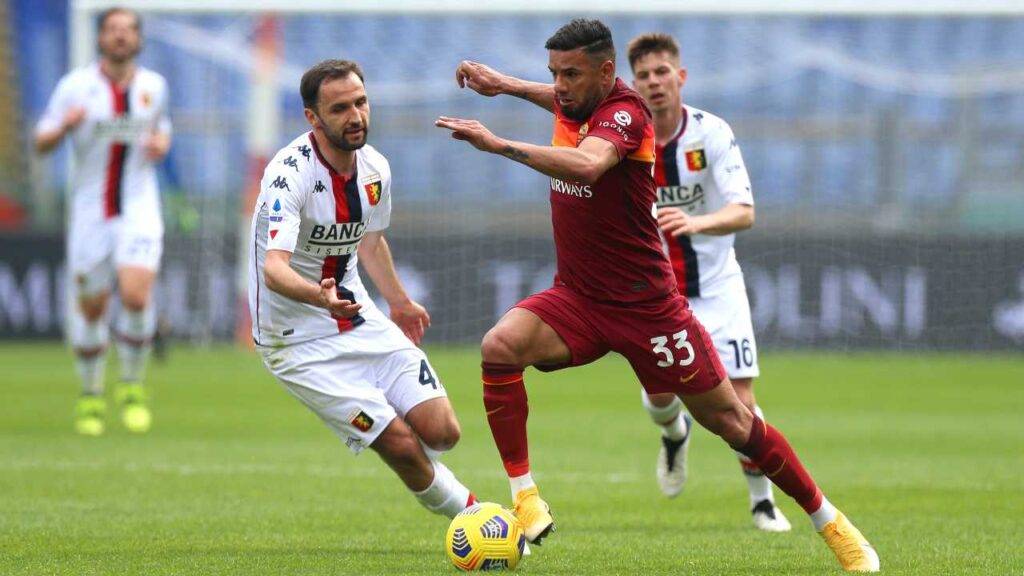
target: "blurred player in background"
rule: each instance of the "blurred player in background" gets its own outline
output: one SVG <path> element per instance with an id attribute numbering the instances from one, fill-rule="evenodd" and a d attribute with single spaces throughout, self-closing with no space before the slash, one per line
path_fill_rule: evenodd
<path id="1" fill-rule="evenodd" d="M 35 146 L 40 153 L 52 152 L 69 134 L 72 140 L 74 172 L 67 242 L 67 265 L 71 283 L 70 338 L 83 391 L 75 410 L 75 429 L 81 434 L 94 436 L 103 434 L 106 403 L 103 397 L 105 363 L 109 337 L 108 314 L 111 291 L 116 284 L 122 306 L 114 329 L 121 364 L 120 383 L 115 395 L 122 410 L 122 422 L 131 432 L 147 432 L 152 422 L 142 382 L 156 321 L 150 295 L 158 272 L 162 250 L 163 224 L 155 166 L 168 152 L 171 142 L 171 127 L 167 112 L 168 89 L 164 77 L 135 63 L 142 45 L 140 17 L 130 10 L 115 8 L 103 12 L 98 21 L 99 62 L 73 71 L 61 79 L 36 129 Z"/>
<path id="2" fill-rule="evenodd" d="M 557 259 L 556 285 L 517 304 L 485 336 L 482 343 L 484 402 L 493 437 L 510 479 L 515 511 L 532 543 L 548 535 L 555 523 L 530 474 L 526 428 L 528 406 L 522 371 L 529 365 L 545 371 L 586 364 L 613 350 L 625 356 L 648 394 L 678 394 L 697 421 L 749 458 L 808 512 L 814 525 L 847 570 L 877 571 L 879 557 L 857 529 L 826 500 L 783 435 L 747 408 L 737 396 L 706 331 L 690 312 L 685 297 L 678 292 L 670 263 L 664 254 L 655 213 L 655 134 L 651 116 L 642 98 L 615 75 L 615 53 L 610 30 L 600 21 L 577 19 L 559 29 L 546 43 L 554 84 L 527 82 L 500 74 L 476 62 L 464 61 L 456 70 L 457 81 L 483 95 L 514 94 L 555 114 L 552 147 L 500 139 L 477 121 L 440 116 L 436 124 L 481 150 L 514 159 L 550 177 L 550 198 Z"/>
<path id="3" fill-rule="evenodd" d="M 634 85 L 652 112 L 655 135 L 655 183 L 658 187 L 658 218 L 679 291 L 688 299 L 692 311 L 710 335 L 740 401 L 759 418 L 765 418 L 753 395 L 753 378 L 759 375 L 753 327 L 744 279 L 733 248 L 735 232 L 750 228 L 754 221 L 754 206 L 749 176 L 731 128 L 725 121 L 707 112 L 682 104 L 680 93 L 688 73 L 681 65 L 678 43 L 667 34 L 644 34 L 633 39 L 628 45 L 628 58 L 634 74 Z M 672 498 L 682 491 L 686 478 L 686 456 L 690 441 L 691 418 L 683 412 L 682 402 L 673 394 L 650 395 L 642 393 L 643 403 L 654 422 L 662 428 L 662 445 L 655 470 L 662 493 Z M 771 481 L 746 455 L 737 452 L 748 485 L 754 525 L 759 529 L 775 532 L 790 531 L 791 525 L 774 503 Z"/>
<path id="4" fill-rule="evenodd" d="M 249 299 L 253 338 L 267 368 L 282 382 L 288 391 L 318 415 L 356 455 L 369 445 L 392 468 L 425 508 L 451 518 L 476 499 L 436 457 L 457 443 L 461 430 L 442 384 L 417 344 L 431 321 L 426 310 L 408 296 L 397 275 L 383 231 L 389 226 L 391 210 L 391 173 L 388 161 L 367 142 L 370 110 L 360 67 L 351 61 L 327 60 L 311 68 L 302 77 L 300 90 L 311 131 L 303 134 L 277 153 L 265 170 L 252 223 L 252 256 L 249 267 Z M 390 307 L 391 321 L 374 305 L 361 281 L 356 262 L 362 265 Z"/>

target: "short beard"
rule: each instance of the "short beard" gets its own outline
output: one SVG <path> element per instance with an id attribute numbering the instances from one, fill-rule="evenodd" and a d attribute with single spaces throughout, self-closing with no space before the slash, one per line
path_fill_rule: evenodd
<path id="1" fill-rule="evenodd" d="M 597 102 L 590 102 L 588 101 L 585 106 L 581 106 L 576 108 L 571 111 L 564 108 L 561 111 L 564 116 L 575 122 L 583 122 L 589 119 L 596 108 Z"/>
<path id="2" fill-rule="evenodd" d="M 367 143 L 369 131 L 368 126 L 364 126 L 363 137 L 361 141 L 357 143 L 352 143 L 346 140 L 344 133 L 336 133 L 329 130 L 321 119 L 323 127 L 323 133 L 331 144 L 337 148 L 344 151 L 354 151 L 360 149 Z"/>
<path id="3" fill-rule="evenodd" d="M 102 56 L 113 63 L 119 65 L 130 62 L 136 58 L 141 51 L 141 45 L 132 50 L 124 56 L 115 56 L 110 53 L 101 50 Z"/>

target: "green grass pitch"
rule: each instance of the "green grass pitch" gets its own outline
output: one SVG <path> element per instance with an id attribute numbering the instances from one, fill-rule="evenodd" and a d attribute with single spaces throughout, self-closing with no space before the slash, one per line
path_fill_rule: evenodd
<path id="1" fill-rule="evenodd" d="M 175 349 L 168 363 L 150 368 L 156 426 L 146 437 L 131 437 L 112 419 L 105 437 L 87 440 L 71 433 L 71 408 L 77 390 L 68 354 L 58 345 L 0 345 L 4 401 L 0 402 L 0 574 L 223 575 L 454 574 L 442 551 L 446 519 L 424 512 L 372 452 L 353 458 L 338 439 L 267 374 L 254 354 L 229 348 Z M 785 432 L 830 499 L 856 522 L 880 552 L 884 574 L 1024 574 L 1024 480 L 1024 358 L 1018 356 L 766 353 L 756 391 L 769 419 Z M 653 473 L 658 436 L 639 404 L 638 386 L 623 360 L 611 357 L 591 366 L 548 375 L 529 372 L 531 457 L 535 476 L 555 515 L 559 531 L 521 565 L 520 573 L 571 575 L 612 574 L 839 574 L 836 562 L 796 505 L 780 494 L 779 503 L 795 525 L 792 534 L 759 534 L 749 521 L 745 484 L 731 451 L 707 433 L 699 431 L 691 448 L 690 482 L 679 498 L 667 501 L 658 492 Z M 508 488 L 483 415 L 475 351 L 435 349 L 430 354 L 460 416 L 464 439 L 445 461 L 482 499 L 509 504 Z"/>

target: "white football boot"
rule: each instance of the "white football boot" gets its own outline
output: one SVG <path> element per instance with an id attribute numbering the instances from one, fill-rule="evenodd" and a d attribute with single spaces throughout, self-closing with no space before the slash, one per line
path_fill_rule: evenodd
<path id="1" fill-rule="evenodd" d="M 765 499 L 757 503 L 752 509 L 753 523 L 757 529 L 769 532 L 787 532 L 791 530 L 791 524 L 781 511 L 771 500 Z"/>
<path id="2" fill-rule="evenodd" d="M 692 419 L 688 413 L 684 413 L 683 417 L 687 427 L 686 436 L 681 440 L 672 440 L 666 437 L 662 436 L 661 440 L 662 444 L 658 457 L 656 471 L 659 486 L 663 494 L 670 498 L 677 496 L 683 490 L 687 477 L 687 453 L 690 441 L 693 425 Z"/>

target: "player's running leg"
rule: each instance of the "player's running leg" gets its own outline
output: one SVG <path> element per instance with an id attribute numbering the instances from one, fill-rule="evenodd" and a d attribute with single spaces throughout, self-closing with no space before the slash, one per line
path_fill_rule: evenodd
<path id="1" fill-rule="evenodd" d="M 104 432 L 105 422 L 106 402 L 103 397 L 106 352 L 109 342 L 109 327 L 107 321 L 107 311 L 110 292 L 104 290 L 87 296 L 77 296 L 71 306 L 70 339 L 75 359 L 75 364 L 81 383 L 81 395 L 75 406 L 75 430 L 81 435 L 98 436 Z"/>
<path id="2" fill-rule="evenodd" d="M 693 417 L 703 426 L 720 437 L 736 450 L 749 458 L 778 487 L 797 502 L 809 515 L 813 525 L 836 555 L 845 570 L 876 572 L 879 568 L 879 559 L 873 548 L 854 525 L 826 499 L 782 433 L 766 423 L 741 403 L 727 377 L 716 387 L 704 393 L 682 396 L 683 400 Z"/>
<path id="3" fill-rule="evenodd" d="M 451 518 L 475 502 L 475 498 L 467 488 L 459 482 L 451 471 L 439 461 L 428 458 L 417 435 L 407 423 L 396 416 L 370 446 L 396 473 L 423 506 L 431 511 Z"/>
<path id="4" fill-rule="evenodd" d="M 662 429 L 661 446 L 656 467 L 656 474 L 660 489 L 668 497 L 675 497 L 683 490 L 687 476 L 687 454 L 690 442 L 691 418 L 684 412 L 682 403 L 675 394 L 657 394 L 649 395 L 642 391 L 642 403 L 654 423 Z"/>
<path id="5" fill-rule="evenodd" d="M 509 478 L 514 502 L 514 513 L 523 525 L 527 540 L 537 544 L 553 530 L 554 522 L 547 504 L 540 498 L 538 489 L 530 473 L 527 433 L 528 402 L 523 377 L 524 366 L 533 365 L 563 365 L 571 362 L 571 353 L 567 345 L 554 330 L 533 313 L 521 308 L 513 308 L 485 336 L 481 345 L 484 399 L 488 422 L 498 450 Z"/>
<path id="6" fill-rule="evenodd" d="M 745 455 L 737 451 L 741 469 L 747 482 L 750 498 L 751 511 L 754 525 L 759 529 L 770 532 L 785 532 L 791 530 L 791 525 L 780 509 L 775 504 L 771 481 L 765 476 L 764 472 Z M 738 378 L 732 380 L 733 387 L 740 401 L 753 413 L 760 419 L 764 421 L 764 413 L 756 403 L 753 392 L 753 378 Z"/>
<path id="7" fill-rule="evenodd" d="M 118 269 L 118 281 L 122 307 L 116 330 L 121 370 L 119 387 L 116 393 L 117 402 L 121 406 L 123 423 L 130 432 L 143 433 L 149 430 L 152 420 L 142 380 L 152 346 L 152 339 L 155 328 L 155 311 L 152 305 L 151 292 L 157 273 L 151 269 L 134 266 L 127 266 Z"/>

